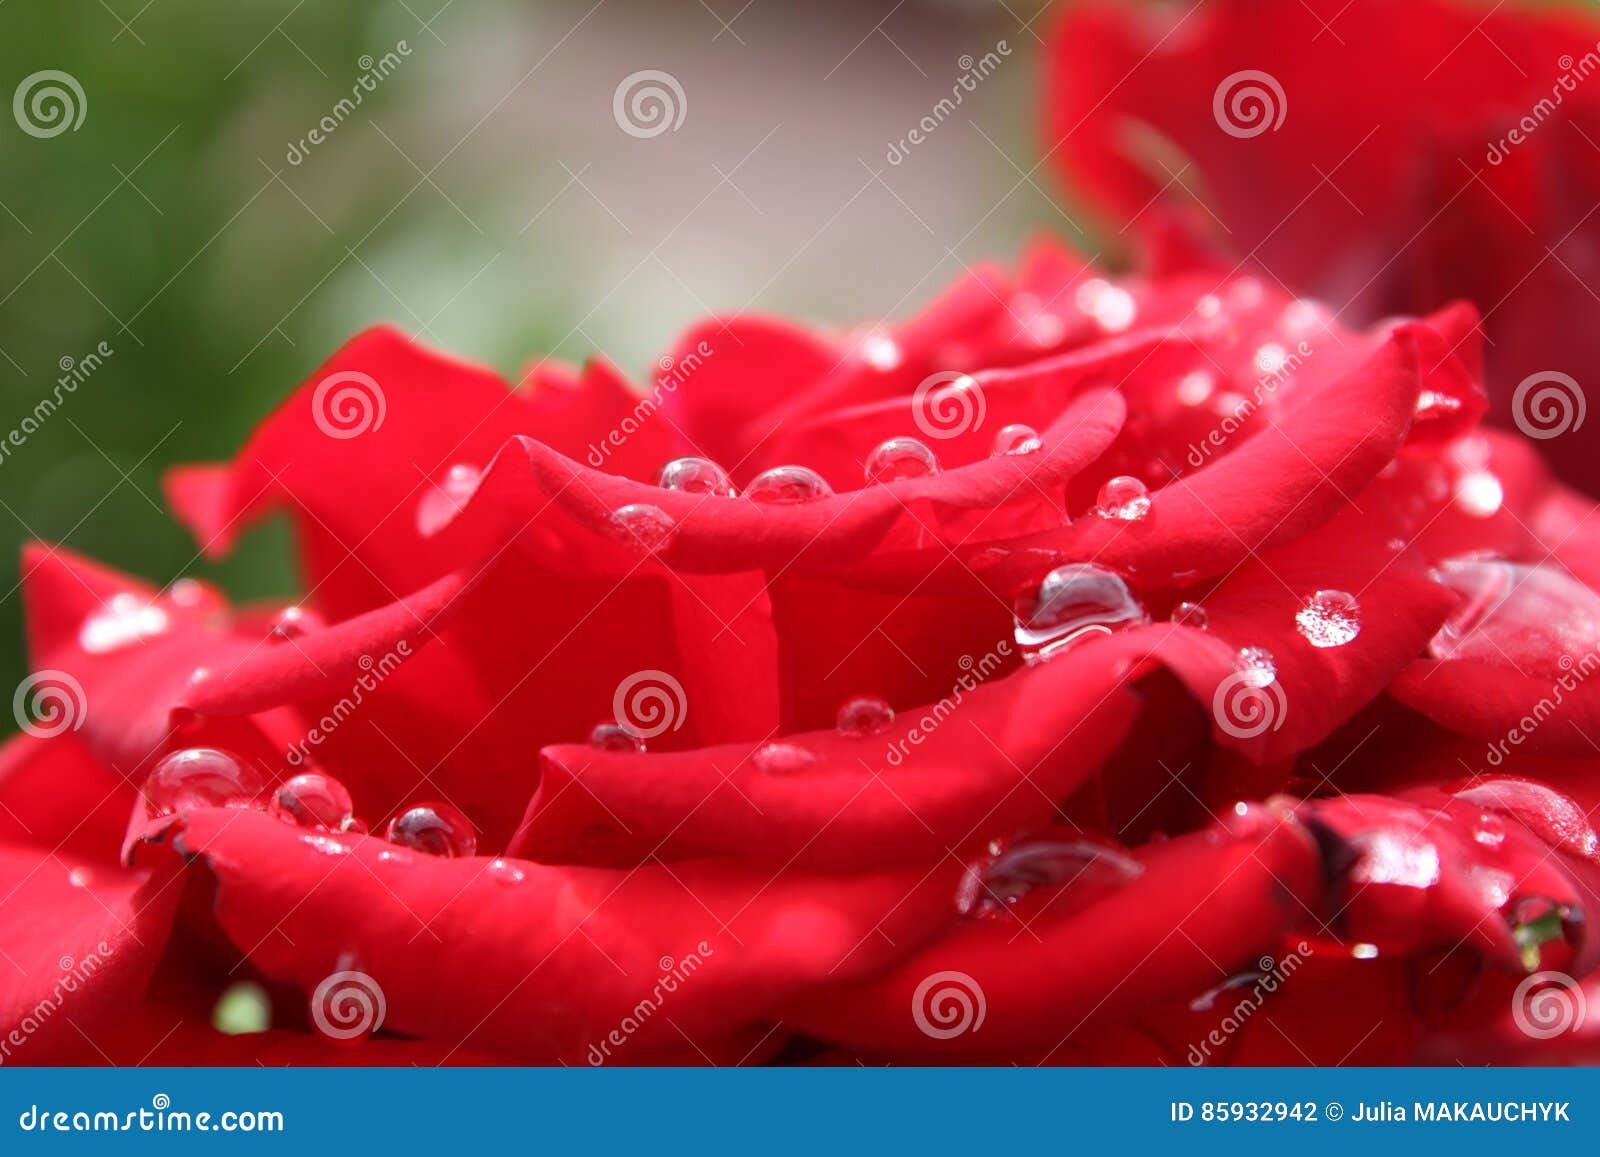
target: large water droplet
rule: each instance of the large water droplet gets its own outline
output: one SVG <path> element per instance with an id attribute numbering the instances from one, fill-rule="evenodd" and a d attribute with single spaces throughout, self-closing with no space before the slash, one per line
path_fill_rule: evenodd
<path id="1" fill-rule="evenodd" d="M 907 436 L 885 440 L 870 453 L 865 465 L 865 481 L 869 484 L 885 483 L 927 476 L 938 472 L 938 463 L 933 451 L 919 440 Z"/>
<path id="2" fill-rule="evenodd" d="M 838 732 L 845 735 L 859 738 L 881 733 L 890 727 L 896 714 L 886 701 L 876 696 L 862 695 L 847 699 L 838 710 L 836 719 Z"/>
<path id="3" fill-rule="evenodd" d="M 1037 590 L 1017 601 L 1014 638 L 1028 663 L 1039 662 L 1094 634 L 1106 634 L 1150 622 L 1149 614 L 1119 574 L 1091 563 L 1074 563 L 1055 568 L 1044 578 Z"/>
<path id="4" fill-rule="evenodd" d="M 597 725 L 590 731 L 589 742 L 592 747 L 602 751 L 643 753 L 646 749 L 645 741 L 628 729 L 613 721 L 607 721 Z"/>
<path id="5" fill-rule="evenodd" d="M 1198 630 L 1206 630 L 1208 626 L 1208 613 L 1202 605 L 1193 602 L 1185 601 L 1179 603 L 1174 607 L 1169 620 L 1176 625 Z"/>
<path id="6" fill-rule="evenodd" d="M 613 535 L 617 540 L 648 553 L 655 553 L 666 548 L 676 533 L 677 525 L 674 519 L 663 510 L 653 505 L 640 503 L 626 505 L 612 512 L 609 517 Z"/>
<path id="7" fill-rule="evenodd" d="M 1277 669 L 1275 657 L 1270 650 L 1256 645 L 1239 649 L 1235 656 L 1235 669 L 1247 684 L 1260 688 L 1267 687 L 1277 679 Z"/>
<path id="8" fill-rule="evenodd" d="M 762 745 L 752 755 L 752 765 L 762 774 L 780 776 L 795 774 L 806 770 L 816 763 L 816 756 L 811 752 L 792 743 L 777 741 Z"/>
<path id="9" fill-rule="evenodd" d="M 979 918 L 994 918 L 1037 888 L 1058 886 L 1081 879 L 1119 883 L 1139 877 L 1144 866 L 1119 849 L 1084 839 L 1039 837 L 990 843 L 987 854 L 968 866 L 957 891 L 956 906 L 960 915 Z"/>
<path id="10" fill-rule="evenodd" d="M 727 474 L 719 465 L 710 459 L 689 456 L 675 459 L 662 466 L 657 483 L 661 488 L 695 494 L 726 496 L 734 496 L 736 491 Z"/>
<path id="11" fill-rule="evenodd" d="M 773 505 L 792 505 L 809 503 L 832 495 L 832 490 L 820 475 L 806 467 L 795 465 L 785 465 L 773 468 L 757 476 L 745 491 L 745 496 L 754 502 Z"/>
<path id="12" fill-rule="evenodd" d="M 94 654 L 110 653 L 160 634 L 170 625 L 168 615 L 162 607 L 129 592 L 115 594 L 100 610 L 87 619 L 80 630 L 79 643 L 84 651 Z"/>
<path id="13" fill-rule="evenodd" d="M 263 777 L 241 759 L 228 752 L 213 748 L 190 748 L 170 754 L 155 765 L 141 789 L 149 816 L 156 817 L 207 807 L 254 808 L 261 806 L 265 785 Z"/>
<path id="14" fill-rule="evenodd" d="M 470 857 L 475 853 L 477 841 L 473 827 L 467 817 L 454 807 L 442 802 L 428 802 L 414 805 L 394 818 L 389 826 L 387 835 L 389 842 L 431 855 L 446 857 Z"/>
<path id="15" fill-rule="evenodd" d="M 1037 429 L 1025 424 L 1012 424 L 1002 427 L 994 438 L 993 449 L 993 456 L 1020 456 L 1036 453 L 1043 447 Z"/>
<path id="16" fill-rule="evenodd" d="M 1148 515 L 1152 501 L 1146 484 L 1134 476 L 1118 476 L 1108 480 L 1100 489 L 1095 513 L 1106 519 L 1130 522 L 1142 520 Z"/>
<path id="17" fill-rule="evenodd" d="M 1300 634 L 1315 647 L 1326 648 L 1341 646 L 1354 640 L 1361 631 L 1361 615 L 1358 602 L 1350 593 L 1339 590 L 1318 590 L 1308 598 L 1296 615 L 1296 626 Z"/>
<path id="18" fill-rule="evenodd" d="M 307 772 L 295 776 L 283 782 L 274 793 L 268 810 L 277 818 L 300 827 L 337 832 L 351 831 L 355 825 L 353 801 L 345 786 L 332 776 L 316 772 Z"/>
<path id="19" fill-rule="evenodd" d="M 427 486 L 419 497 L 415 519 L 418 533 L 426 537 L 438 533 L 453 520 L 474 494 L 481 481 L 482 473 L 479 467 L 465 463 L 458 463 L 449 467 L 435 484 Z"/>

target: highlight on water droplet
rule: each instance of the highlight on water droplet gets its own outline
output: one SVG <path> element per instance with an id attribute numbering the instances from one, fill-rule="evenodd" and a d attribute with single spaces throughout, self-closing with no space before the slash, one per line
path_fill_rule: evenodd
<path id="1" fill-rule="evenodd" d="M 1330 648 L 1344 645 L 1352 641 L 1359 635 L 1361 627 L 1360 607 L 1355 597 L 1348 592 L 1332 589 L 1315 591 L 1307 600 L 1295 616 L 1297 631 L 1316 648 Z"/>
<path id="2" fill-rule="evenodd" d="M 1141 480 L 1132 476 L 1116 476 L 1105 482 L 1099 492 L 1095 513 L 1101 518 L 1129 522 L 1140 521 L 1150 513 L 1152 502 L 1147 485 Z"/>
<path id="3" fill-rule="evenodd" d="M 860 738 L 882 733 L 892 725 L 895 715 L 891 706 L 882 698 L 871 695 L 859 695 L 846 700 L 838 710 L 836 718 L 837 730 L 843 735 Z"/>
<path id="4" fill-rule="evenodd" d="M 86 619 L 79 633 L 79 643 L 83 650 L 92 654 L 110 653 L 162 634 L 169 626 L 168 613 L 159 605 L 131 592 L 118 592 L 104 606 Z"/>
<path id="5" fill-rule="evenodd" d="M 1277 669 L 1275 657 L 1271 651 L 1263 647 L 1251 646 L 1240 649 L 1235 656 L 1235 669 L 1248 685 L 1262 689 L 1273 683 L 1277 677 Z"/>
<path id="6" fill-rule="evenodd" d="M 1149 623 L 1149 613 L 1118 573 L 1091 563 L 1071 563 L 1052 569 L 1035 590 L 1027 592 L 1016 603 L 1014 627 L 1016 644 L 1029 664 L 1042 661 L 1094 635 L 1108 635 L 1117 631 Z"/>
<path id="7" fill-rule="evenodd" d="M 613 511 L 609 516 L 613 537 L 626 544 L 634 546 L 647 553 L 656 553 L 666 548 L 677 532 L 677 522 L 661 508 L 649 504 L 637 503 L 623 506 Z"/>
<path id="8" fill-rule="evenodd" d="M 274 618 L 270 632 L 270 639 L 275 642 L 281 642 L 302 637 L 314 631 L 324 629 L 327 623 L 318 613 L 300 605 L 291 605 L 283 608 Z"/>
<path id="9" fill-rule="evenodd" d="M 430 855 L 451 858 L 471 857 L 475 853 L 477 841 L 475 831 L 466 816 L 451 805 L 440 802 L 426 802 L 413 805 L 395 817 L 390 823 L 387 834 L 388 842 Z"/>
<path id="10" fill-rule="evenodd" d="M 881 442 L 868 456 L 864 470 L 865 481 L 869 484 L 885 483 L 927 476 L 937 473 L 939 468 L 935 454 L 926 444 L 914 438 L 898 437 Z"/>
<path id="11" fill-rule="evenodd" d="M 780 776 L 798 773 L 806 770 L 816 763 L 816 756 L 806 749 L 792 743 L 781 741 L 765 743 L 753 753 L 751 758 L 753 767 L 762 774 Z"/>
<path id="12" fill-rule="evenodd" d="M 815 501 L 831 496 L 832 490 L 821 476 L 809 468 L 796 465 L 785 465 L 772 468 L 757 476 L 746 489 L 745 497 L 755 502 L 766 505 L 797 505 Z"/>
<path id="13" fill-rule="evenodd" d="M 660 488 L 694 494 L 725 496 L 736 496 L 736 490 L 725 471 L 714 461 L 700 457 L 687 456 L 675 459 L 663 465 L 658 478 Z"/>
<path id="14" fill-rule="evenodd" d="M 468 463 L 457 463 L 450 466 L 437 481 L 425 487 L 419 497 L 415 516 L 416 528 L 421 536 L 428 537 L 441 532 L 462 510 L 480 485 L 482 474 L 480 468 Z"/>
<path id="15" fill-rule="evenodd" d="M 1031 426 L 1024 424 L 1011 424 L 1000 429 L 994 439 L 992 456 L 1022 456 L 1036 453 L 1041 450 L 1042 444 L 1038 431 Z"/>

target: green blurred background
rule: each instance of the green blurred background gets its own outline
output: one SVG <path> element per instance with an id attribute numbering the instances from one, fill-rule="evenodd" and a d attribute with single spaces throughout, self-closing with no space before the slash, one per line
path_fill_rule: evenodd
<path id="1" fill-rule="evenodd" d="M 912 311 L 971 263 L 1008 258 L 1040 226 L 1076 236 L 1066 205 L 1038 161 L 1033 100 L 1045 21 L 1030 4 L 745 0 L 500 3 L 493 0 L 233 0 L 11 0 L 0 5 L 0 91 L 9 96 L 41 69 L 68 72 L 83 89 L 83 124 L 48 138 L 26 134 L 14 115 L 0 116 L 0 438 L 55 392 L 65 358 L 78 365 L 103 342 L 112 352 L 26 441 L 0 460 L 0 547 L 11 560 L 30 537 L 57 542 L 162 584 L 186 573 L 215 579 L 238 598 L 290 594 L 295 587 L 287 533 L 278 525 L 252 535 L 224 566 L 208 566 L 164 509 L 159 477 L 171 463 L 228 457 L 267 411 L 356 329 L 383 320 L 510 374 L 540 354 L 575 362 L 601 350 L 637 377 L 686 321 L 710 311 L 765 310 L 839 325 Z M 688 107 L 680 130 L 643 140 L 619 130 L 611 109 L 618 82 L 638 69 L 664 69 L 681 81 Z M 1009 55 L 903 163 L 889 165 L 886 152 L 1002 40 Z M 328 137 L 291 164 L 291 149 L 389 54 L 397 62 Z M 20 592 L 9 580 L 0 613 L 0 673 L 13 683 L 23 675 Z"/>

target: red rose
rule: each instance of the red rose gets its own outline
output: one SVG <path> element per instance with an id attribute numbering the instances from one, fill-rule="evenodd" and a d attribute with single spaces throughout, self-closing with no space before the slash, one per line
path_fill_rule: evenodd
<path id="1" fill-rule="evenodd" d="M 1483 5 L 1465 0 L 1361 0 L 1324 4 L 1231 0 L 1167 7 L 1093 0 L 1069 7 L 1053 36 L 1046 137 L 1050 157 L 1120 232 L 1156 199 L 1202 201 L 1215 230 L 1240 257 L 1356 321 L 1430 311 L 1458 298 L 1474 301 L 1484 311 L 1496 417 L 1542 440 L 1579 428 L 1599 365 L 1588 337 L 1600 314 L 1590 286 L 1600 271 L 1600 219 L 1593 212 L 1600 181 L 1600 19 L 1565 6 Z M 1600 471 L 1582 438 L 1552 441 L 1549 451 L 1564 478 L 1600 491 Z"/>
<path id="2" fill-rule="evenodd" d="M 1357 332 L 1270 282 L 1231 275 L 1167 231 L 1139 277 L 1114 280 L 1043 242 L 1012 273 L 984 268 L 905 325 L 832 335 L 740 316 L 687 333 L 642 394 L 607 365 L 533 367 L 516 387 L 383 329 L 359 335 L 288 398 L 229 465 L 186 468 L 170 478 L 172 506 L 212 553 L 268 512 L 286 513 L 302 546 L 307 610 L 237 610 L 190 582 L 161 591 L 41 546 L 24 564 L 39 717 L 7 750 L 0 782 L 0 939 L 27 979 L 0 987 L 12 1060 L 687 1063 L 814 1059 L 1213 1063 L 1558 1057 L 1591 1048 L 1582 1034 L 1541 1041 L 1515 1030 L 1529 969 L 1588 975 L 1600 949 L 1582 918 L 1599 879 L 1593 751 L 1600 526 L 1514 437 L 1473 429 L 1484 404 L 1471 309 Z M 230 1038 L 199 1026 L 241 976 L 268 987 L 272 1031 Z"/>

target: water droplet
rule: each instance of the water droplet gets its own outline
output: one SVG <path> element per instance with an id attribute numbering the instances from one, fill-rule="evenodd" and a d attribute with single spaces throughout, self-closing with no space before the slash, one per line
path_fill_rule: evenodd
<path id="1" fill-rule="evenodd" d="M 130 592 L 122 592 L 113 596 L 102 608 L 87 619 L 80 630 L 79 643 L 83 650 L 92 654 L 110 653 L 161 634 L 169 625 L 168 615 L 163 608 Z"/>
<path id="2" fill-rule="evenodd" d="M 1179 382 L 1176 390 L 1178 401 L 1187 406 L 1198 406 L 1210 399 L 1216 388 L 1216 379 L 1210 371 L 1198 370 L 1185 375 Z"/>
<path id="3" fill-rule="evenodd" d="M 745 491 L 745 497 L 757 503 L 775 505 L 793 505 L 813 502 L 830 496 L 832 492 L 825 480 L 814 471 L 799 465 L 786 465 L 773 468 L 757 476 Z"/>
<path id="4" fill-rule="evenodd" d="M 635 546 L 647 553 L 655 553 L 666 548 L 676 533 L 677 525 L 674 519 L 659 507 L 640 503 L 626 505 L 612 512 L 609 517 L 614 537 L 619 541 Z"/>
<path id="5" fill-rule="evenodd" d="M 1328 648 L 1345 645 L 1355 639 L 1360 633 L 1361 619 L 1359 604 L 1352 594 L 1340 590 L 1318 590 L 1306 600 L 1295 619 L 1298 632 L 1315 647 Z"/>
<path id="6" fill-rule="evenodd" d="M 1349 873 L 1350 879 L 1359 884 L 1396 886 L 1420 889 L 1432 887 L 1440 879 L 1440 858 L 1438 848 L 1419 832 L 1399 829 L 1380 828 L 1356 834 L 1349 842 L 1357 857 Z"/>
<path id="7" fill-rule="evenodd" d="M 520 884 L 526 879 L 526 873 L 512 862 L 497 857 L 489 862 L 485 870 L 485 874 L 496 883 L 505 886 Z"/>
<path id="8" fill-rule="evenodd" d="M 868 457 L 865 467 L 865 481 L 869 484 L 884 483 L 927 476 L 938 472 L 938 462 L 932 450 L 918 439 L 906 437 L 888 439 L 876 447 Z"/>
<path id="9" fill-rule="evenodd" d="M 1464 473 L 1457 478 L 1454 489 L 1455 502 L 1465 513 L 1478 518 L 1489 518 L 1498 512 L 1504 501 L 1504 489 L 1499 479 L 1493 474 L 1485 470 L 1475 470 Z"/>
<path id="10" fill-rule="evenodd" d="M 1037 430 L 1027 424 L 1011 424 L 1000 429 L 995 438 L 993 446 L 993 456 L 1018 456 L 1036 453 L 1043 447 Z"/>
<path id="11" fill-rule="evenodd" d="M 657 483 L 661 488 L 695 494 L 734 496 L 736 491 L 727 474 L 717 463 L 705 458 L 691 456 L 674 459 L 662 467 Z"/>
<path id="12" fill-rule="evenodd" d="M 1208 613 L 1201 604 L 1185 601 L 1178 604 L 1171 613 L 1170 620 L 1173 624 L 1199 630 L 1206 630 L 1208 626 Z"/>
<path id="13" fill-rule="evenodd" d="M 891 371 L 899 367 L 905 358 L 903 352 L 893 338 L 880 331 L 874 331 L 866 336 L 861 343 L 860 349 L 863 359 L 874 369 L 885 372 Z"/>
<path id="14" fill-rule="evenodd" d="M 299 638 L 314 631 L 323 629 L 326 625 L 325 620 L 314 611 L 298 605 L 293 605 L 283 608 L 274 619 L 270 634 L 271 641 L 278 642 Z"/>
<path id="15" fill-rule="evenodd" d="M 1275 658 L 1272 652 L 1262 647 L 1252 646 L 1239 649 L 1235 656 L 1235 669 L 1249 685 L 1263 689 L 1277 679 L 1277 670 Z"/>
<path id="16" fill-rule="evenodd" d="M 1437 659 L 1464 659 L 1515 670 L 1522 675 L 1552 679 L 1588 677 L 1595 671 L 1595 644 L 1600 635 L 1600 595 L 1553 563 L 1538 565 L 1509 562 L 1491 557 L 1468 555 L 1445 561 L 1433 573 L 1434 579 L 1463 596 L 1428 646 L 1430 656 Z"/>
<path id="17" fill-rule="evenodd" d="M 1487 847 L 1499 847 L 1507 837 L 1504 823 L 1497 817 L 1488 813 L 1483 813 L 1473 827 L 1473 837 L 1476 842 Z"/>
<path id="18" fill-rule="evenodd" d="M 206 609 L 211 610 L 223 608 L 224 601 L 218 593 L 207 584 L 192 578 L 182 578 L 175 581 L 166 591 L 166 596 L 173 606 L 186 610 Z"/>
<path id="19" fill-rule="evenodd" d="M 881 733 L 891 726 L 895 717 L 894 711 L 886 701 L 876 696 L 862 695 L 847 699 L 838 710 L 836 719 L 838 731 L 844 735 L 860 738 Z"/>
<path id="20" fill-rule="evenodd" d="M 1137 314 L 1137 306 L 1132 296 L 1125 290 L 1102 279 L 1097 278 L 1084 282 L 1078 289 L 1074 298 L 1078 307 L 1093 318 L 1103 331 L 1112 333 L 1124 331 L 1132 324 Z"/>
<path id="21" fill-rule="evenodd" d="M 265 785 L 263 778 L 252 768 L 230 753 L 216 748 L 190 748 L 170 754 L 157 763 L 145 781 L 142 791 L 149 816 L 156 817 L 207 807 L 254 808 L 261 806 Z"/>
<path id="22" fill-rule="evenodd" d="M 457 463 L 448 468 L 437 483 L 429 485 L 419 497 L 415 518 L 417 531 L 425 537 L 434 535 L 442 530 L 453 520 L 474 494 L 481 481 L 482 473 L 479 467 L 465 463 Z"/>
<path id="23" fill-rule="evenodd" d="M 1086 638 L 1149 623 L 1148 611 L 1131 592 L 1120 574 L 1090 563 L 1072 563 L 1051 570 L 1035 592 L 1020 599 L 1016 608 L 1015 639 L 1027 662 L 1032 663 L 1044 660 Z"/>
<path id="24" fill-rule="evenodd" d="M 281 820 L 301 827 L 336 832 L 350 832 L 354 823 L 354 806 L 348 790 L 334 777 L 316 772 L 307 772 L 292 777 L 280 785 L 273 795 L 268 811 Z"/>
<path id="25" fill-rule="evenodd" d="M 1060 886 L 1084 878 L 1092 881 L 1122 883 L 1140 876 L 1144 866 L 1120 849 L 1088 840 L 1041 837 L 991 842 L 985 855 L 969 865 L 957 889 L 956 908 L 963 917 L 994 918 L 1037 888 Z"/>
<path id="26" fill-rule="evenodd" d="M 1289 359 L 1288 354 L 1282 345 L 1269 342 L 1258 348 L 1254 356 L 1254 365 L 1256 370 L 1263 375 L 1275 375 L 1281 372 L 1288 363 Z"/>
<path id="27" fill-rule="evenodd" d="M 387 835 L 389 842 L 430 855 L 445 857 L 470 857 L 476 852 L 477 839 L 471 823 L 458 809 L 441 802 L 428 802 L 412 806 L 390 822 Z"/>
<path id="28" fill-rule="evenodd" d="M 752 753 L 752 762 L 757 771 L 763 774 L 780 776 L 798 773 L 811 767 L 816 761 L 816 756 L 808 750 L 787 742 L 778 741 L 765 744 Z"/>
<path id="29" fill-rule="evenodd" d="M 608 721 L 596 725 L 589 734 L 589 745 L 599 750 L 614 752 L 628 752 L 643 753 L 646 749 L 644 740 L 616 722 Z"/>
<path id="30" fill-rule="evenodd" d="M 1100 489 L 1095 513 L 1103 518 L 1130 522 L 1142 520 L 1149 514 L 1152 501 L 1146 484 L 1138 478 L 1130 476 L 1117 476 L 1106 481 Z"/>

